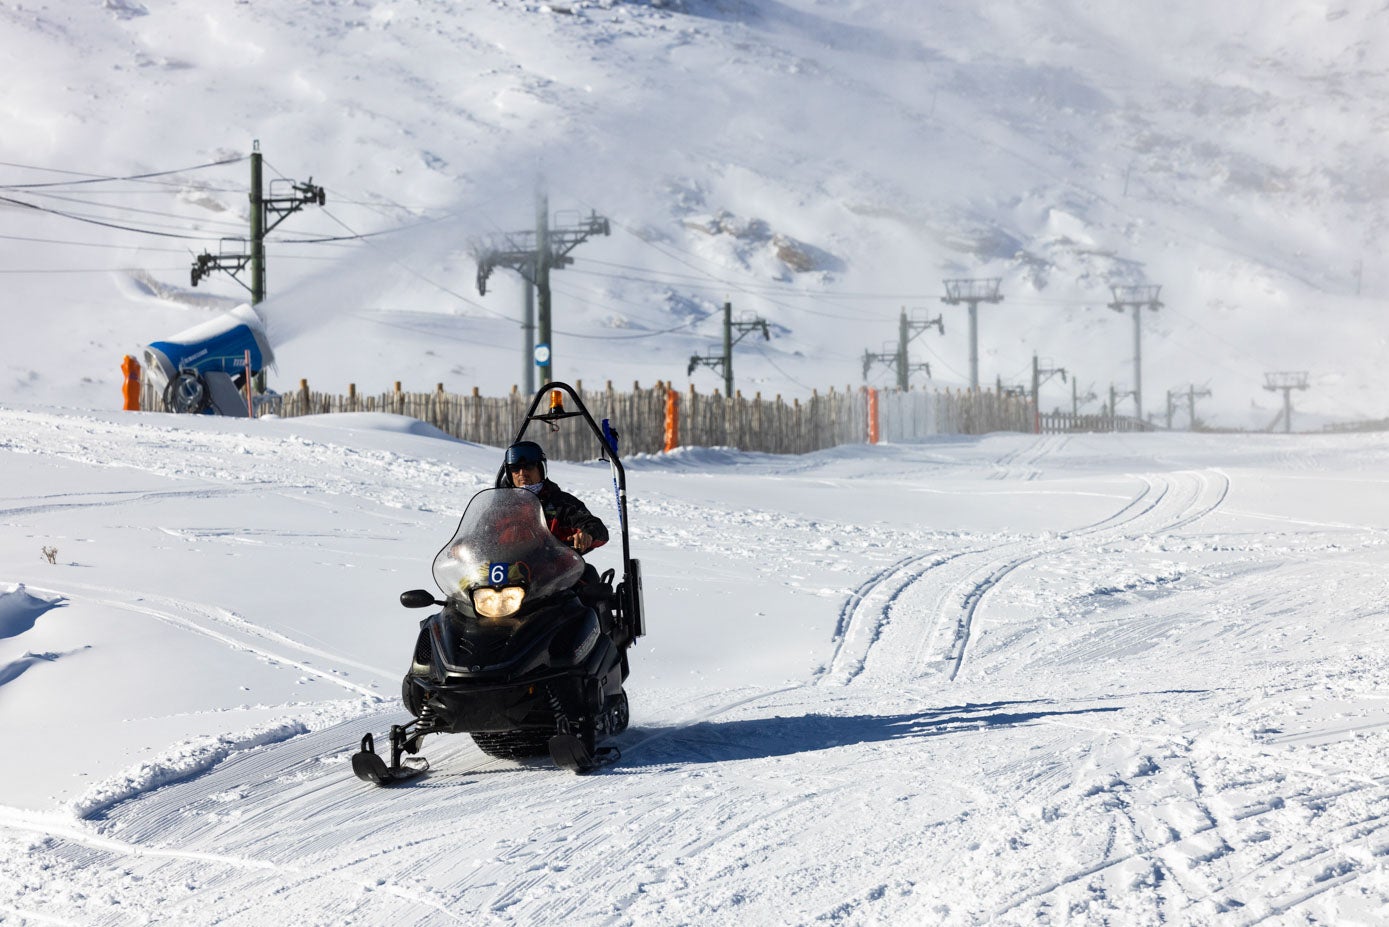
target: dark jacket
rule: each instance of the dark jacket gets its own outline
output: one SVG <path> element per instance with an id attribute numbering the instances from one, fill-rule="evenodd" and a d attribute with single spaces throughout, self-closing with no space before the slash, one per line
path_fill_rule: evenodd
<path id="1" fill-rule="evenodd" d="M 592 549 L 602 546 L 609 538 L 608 530 L 602 521 L 591 513 L 578 498 L 562 490 L 551 480 L 546 478 L 538 495 L 549 530 L 562 542 L 569 544 L 576 532 L 581 529 L 593 539 Z"/>

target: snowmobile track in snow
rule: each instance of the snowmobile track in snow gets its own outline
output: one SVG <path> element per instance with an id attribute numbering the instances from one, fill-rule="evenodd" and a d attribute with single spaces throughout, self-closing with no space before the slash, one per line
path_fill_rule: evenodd
<path id="1" fill-rule="evenodd" d="M 895 678 L 940 675 L 953 682 L 962 670 L 979 610 L 986 596 L 1021 566 L 1109 537 L 1124 538 L 1167 533 L 1185 528 L 1219 509 L 1229 493 L 1230 480 L 1222 471 L 1214 470 L 1140 475 L 1144 489 L 1116 512 L 1094 523 L 1058 534 L 1054 539 L 1018 539 L 992 547 L 975 547 L 953 552 L 937 551 L 903 558 L 868 579 L 847 597 L 839 613 L 834 654 L 815 681 L 842 686 L 863 675 L 872 659 L 885 652 L 910 655 L 889 670 Z M 909 600 L 927 598 L 928 621 L 908 620 L 894 631 L 894 613 L 899 609 L 914 611 Z M 885 643 L 888 636 L 907 638 Z"/>

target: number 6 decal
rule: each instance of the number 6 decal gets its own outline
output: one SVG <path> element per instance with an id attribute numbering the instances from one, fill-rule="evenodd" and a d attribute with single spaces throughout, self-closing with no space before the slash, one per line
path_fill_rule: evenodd
<path id="1" fill-rule="evenodd" d="M 490 564 L 489 571 L 489 584 L 496 586 L 500 586 L 506 584 L 509 576 L 510 564 L 502 562 L 495 562 Z"/>

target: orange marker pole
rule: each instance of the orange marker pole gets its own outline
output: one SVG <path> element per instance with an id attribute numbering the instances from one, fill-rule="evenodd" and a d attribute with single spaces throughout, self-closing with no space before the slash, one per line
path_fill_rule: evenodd
<path id="1" fill-rule="evenodd" d="M 679 413 L 678 409 L 679 395 L 674 389 L 667 389 L 665 412 L 664 452 L 671 452 L 679 446 Z"/>
<path id="2" fill-rule="evenodd" d="M 141 366 L 132 356 L 126 355 L 122 362 L 122 369 L 125 378 L 122 389 L 124 403 L 122 408 L 126 411 L 141 411 Z"/>
<path id="3" fill-rule="evenodd" d="M 244 354 L 244 386 L 247 410 L 248 417 L 253 417 L 252 404 L 252 392 L 251 381 L 252 377 L 251 366 L 251 355 L 248 348 Z"/>
<path id="4" fill-rule="evenodd" d="M 879 405 L 879 391 L 875 388 L 868 388 L 867 393 L 868 427 L 868 443 L 875 446 L 880 440 Z"/>

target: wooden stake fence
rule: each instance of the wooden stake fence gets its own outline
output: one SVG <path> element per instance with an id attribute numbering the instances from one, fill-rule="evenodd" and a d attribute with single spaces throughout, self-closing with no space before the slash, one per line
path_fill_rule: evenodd
<path id="1" fill-rule="evenodd" d="M 808 400 L 735 396 L 697 393 L 693 387 L 679 394 L 660 381 L 648 389 L 634 382 L 630 390 L 617 391 L 610 382 L 601 390 L 584 390 L 581 383 L 573 384 L 597 422 L 607 418 L 619 433 L 621 454 L 658 453 L 675 446 L 722 447 L 777 454 L 796 454 L 869 441 L 869 399 L 867 389 L 814 391 Z M 440 383 L 430 392 L 406 392 L 397 381 L 392 391 L 372 395 L 360 394 L 352 383 L 345 395 L 313 391 L 303 379 L 296 391 L 260 396 L 254 401 L 257 418 L 343 413 L 387 413 L 419 419 L 458 439 L 500 448 L 511 443 L 533 397 L 513 390 L 501 397 L 483 397 L 475 386 L 469 394 L 449 393 Z M 878 391 L 878 426 L 881 441 L 906 442 L 940 434 L 982 434 L 1001 431 L 1032 432 L 1037 423 L 1030 402 L 1016 396 L 983 391 Z M 528 431 L 554 459 L 587 460 L 599 457 L 602 449 L 586 427 L 571 418 L 549 431 L 537 423 Z M 1042 431 L 1138 430 L 1143 424 L 1127 419 L 1042 415 Z M 146 382 L 141 405 L 150 411 L 164 411 L 162 400 Z M 673 409 L 679 417 L 673 421 L 668 417 Z"/>

